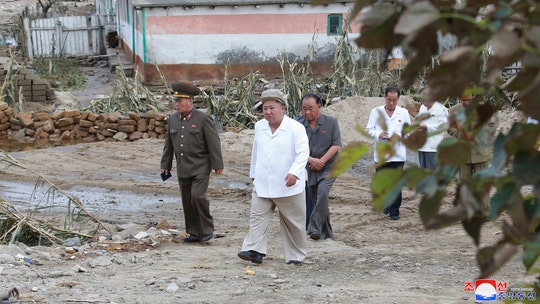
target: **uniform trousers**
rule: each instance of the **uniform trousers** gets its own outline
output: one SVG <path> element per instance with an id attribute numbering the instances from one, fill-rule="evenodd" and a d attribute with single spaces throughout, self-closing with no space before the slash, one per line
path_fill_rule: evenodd
<path id="1" fill-rule="evenodd" d="M 186 227 L 186 232 L 195 238 L 198 239 L 208 235 L 214 231 L 213 218 L 210 213 L 209 202 L 206 196 L 210 176 L 208 173 L 187 178 L 179 178 L 180 187 Z"/>
<path id="2" fill-rule="evenodd" d="M 461 180 L 469 178 L 474 175 L 477 171 L 479 171 L 488 167 L 489 163 L 488 161 L 484 161 L 484 162 L 473 163 L 467 164 L 460 166 L 459 171 L 459 176 Z"/>
<path id="3" fill-rule="evenodd" d="M 280 229 L 284 251 L 285 263 L 293 260 L 302 261 L 307 257 L 307 240 L 305 230 L 306 217 L 305 192 L 293 196 L 274 198 L 267 198 L 259 197 L 253 189 L 250 217 L 250 229 L 244 240 L 242 247 L 243 251 L 253 250 L 263 254 L 267 254 L 267 244 L 269 233 L 268 227 L 269 227 L 273 213 L 277 206 L 279 213 Z"/>

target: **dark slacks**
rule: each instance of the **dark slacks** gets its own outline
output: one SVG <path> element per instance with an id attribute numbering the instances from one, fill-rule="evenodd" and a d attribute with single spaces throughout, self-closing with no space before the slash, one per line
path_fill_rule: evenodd
<path id="1" fill-rule="evenodd" d="M 329 204 L 329 193 L 336 179 L 334 178 L 325 178 L 320 180 L 317 185 L 308 186 L 308 195 L 311 199 L 311 212 L 309 216 L 308 226 L 307 229 L 309 233 L 317 233 L 322 240 L 329 238 L 334 239 L 333 232 L 330 221 Z"/>
<path id="2" fill-rule="evenodd" d="M 418 151 L 419 164 L 421 168 L 432 168 L 436 167 L 436 152 L 430 152 Z"/>
<path id="3" fill-rule="evenodd" d="M 214 230 L 213 218 L 210 213 L 209 205 L 209 201 L 206 197 L 206 193 L 208 188 L 210 175 L 208 174 L 185 178 L 179 178 L 180 187 L 186 227 L 186 232 L 195 238 L 199 239 L 213 232 Z"/>
<path id="4" fill-rule="evenodd" d="M 399 210 L 400 207 L 402 202 L 402 191 L 400 191 L 398 195 L 394 201 L 389 207 L 385 209 L 389 214 L 391 217 L 394 216 L 398 216 L 400 215 Z M 388 162 L 383 165 L 375 169 L 378 171 L 382 170 L 386 168 L 403 168 L 404 166 L 404 162 Z"/>

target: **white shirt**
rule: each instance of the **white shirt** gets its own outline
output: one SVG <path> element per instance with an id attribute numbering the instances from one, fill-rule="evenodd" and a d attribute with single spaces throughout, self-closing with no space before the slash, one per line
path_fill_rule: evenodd
<path id="1" fill-rule="evenodd" d="M 447 128 L 448 118 L 448 109 L 444 107 L 441 103 L 435 102 L 429 110 L 425 105 L 421 105 L 418 115 L 424 114 L 428 114 L 431 116 L 427 119 L 426 119 L 419 123 L 427 126 L 427 130 L 428 134 L 438 131 L 444 130 Z M 423 147 L 419 149 L 419 151 L 426 152 L 437 152 L 437 147 L 444 138 L 444 131 L 435 135 L 429 136 L 426 142 Z"/>
<path id="2" fill-rule="evenodd" d="M 366 130 L 374 140 L 374 160 L 377 164 L 379 160 L 376 150 L 376 144 L 378 143 L 380 134 L 385 131 L 379 123 L 379 117 L 383 118 L 387 127 L 386 133 L 387 132 L 391 135 L 396 134 L 401 137 L 402 129 L 405 123 L 411 124 L 409 114 L 407 110 L 397 105 L 391 117 L 385 112 L 384 105 L 376 107 L 371 110 Z M 406 161 L 406 147 L 401 142 L 397 142 L 394 147 L 396 154 L 387 160 L 385 162 L 402 162 Z"/>
<path id="3" fill-rule="evenodd" d="M 269 198 L 286 197 L 295 195 L 304 191 L 307 177 L 306 167 L 309 154 L 309 147 L 308 138 L 304 127 L 301 123 L 285 116 L 277 130 L 272 134 L 270 126 L 266 119 L 258 121 L 255 125 L 255 135 L 252 150 L 250 170 L 250 177 L 254 179 L 254 187 L 259 197 Z M 295 185 L 287 188 L 285 179 L 288 173 L 295 175 L 298 179 Z"/>

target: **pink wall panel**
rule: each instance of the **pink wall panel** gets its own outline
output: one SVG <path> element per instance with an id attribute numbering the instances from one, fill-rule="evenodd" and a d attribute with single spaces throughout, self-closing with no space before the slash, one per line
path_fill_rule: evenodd
<path id="1" fill-rule="evenodd" d="M 248 15 L 208 15 L 186 16 L 162 16 L 148 17 L 147 22 L 147 33 L 151 35 L 163 35 L 200 34 L 272 34 L 313 33 L 317 32 L 326 34 L 327 14 L 250 14 Z"/>

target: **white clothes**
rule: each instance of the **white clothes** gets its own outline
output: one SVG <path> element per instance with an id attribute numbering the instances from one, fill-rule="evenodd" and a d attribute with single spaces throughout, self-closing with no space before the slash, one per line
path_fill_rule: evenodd
<path id="1" fill-rule="evenodd" d="M 279 218 L 285 262 L 293 260 L 302 261 L 307 257 L 307 242 L 305 226 L 306 220 L 306 202 L 305 191 L 293 196 L 278 198 L 262 198 L 258 196 L 256 190 L 253 190 L 250 217 L 250 229 L 243 242 L 242 249 L 244 251 L 253 250 L 266 255 L 267 253 L 267 243 L 270 232 L 269 227 L 276 206 L 279 211 Z"/>
<path id="2" fill-rule="evenodd" d="M 376 107 L 371 110 L 366 130 L 374 140 L 374 159 L 375 163 L 380 162 L 375 148 L 380 139 L 379 136 L 384 130 L 382 125 L 380 119 L 384 119 L 387 129 L 386 131 L 391 135 L 396 134 L 401 137 L 402 129 L 405 123 L 411 125 L 410 117 L 408 111 L 402 107 L 396 106 L 394 112 L 391 117 L 385 112 L 384 105 Z M 389 162 L 402 162 L 406 161 L 406 146 L 400 142 L 397 142 L 394 147 L 395 151 L 395 155 L 384 161 Z"/>
<path id="3" fill-rule="evenodd" d="M 531 117 L 528 117 L 527 122 L 529 124 L 538 124 L 538 121 L 535 119 Z"/>
<path id="4" fill-rule="evenodd" d="M 447 129 L 448 125 L 448 109 L 438 102 L 435 102 L 429 110 L 425 105 L 421 105 L 418 115 L 427 114 L 431 116 L 419 123 L 422 125 L 426 125 L 428 134 L 438 131 L 441 132 L 434 135 L 428 136 L 427 140 L 423 147 L 419 149 L 419 151 L 426 152 L 436 152 L 437 148 L 440 143 L 444 138 L 444 134 L 443 130 Z"/>
<path id="5" fill-rule="evenodd" d="M 284 116 L 280 125 L 276 131 L 272 133 L 268 121 L 264 119 L 259 121 L 255 124 L 255 135 L 252 150 L 250 170 L 250 177 L 254 179 L 253 183 L 258 196 L 264 198 L 274 198 L 291 196 L 296 195 L 304 191 L 307 178 L 306 166 L 309 155 L 309 147 L 308 138 L 304 127 L 301 123 L 286 116 Z M 295 185 L 287 188 L 285 178 L 290 173 L 295 175 L 298 179 Z"/>

